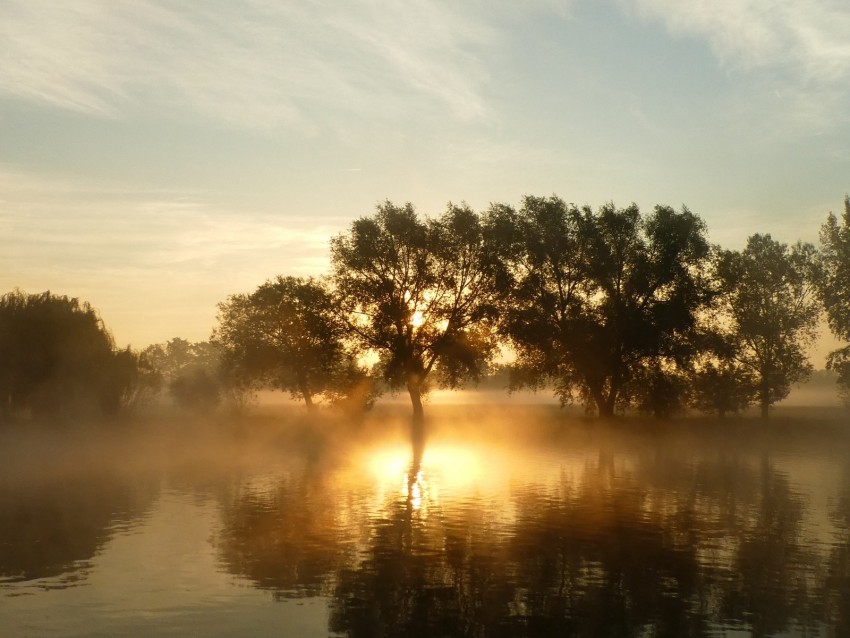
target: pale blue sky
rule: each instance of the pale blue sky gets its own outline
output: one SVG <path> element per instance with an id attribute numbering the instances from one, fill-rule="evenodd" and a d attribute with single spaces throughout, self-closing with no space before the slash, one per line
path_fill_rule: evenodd
<path id="1" fill-rule="evenodd" d="M 83 297 L 98 307 L 120 343 L 139 347 L 175 336 L 204 340 L 215 322 L 215 303 L 278 274 L 321 274 L 326 270 L 328 238 L 383 200 L 412 201 L 423 214 L 439 214 L 448 201 L 466 201 L 479 210 L 494 201 L 517 204 L 523 194 L 556 194 L 580 204 L 685 204 L 708 221 L 712 241 L 739 248 L 751 232 L 768 232 L 785 241 L 814 240 L 828 210 L 839 210 L 850 187 L 850 9 L 846 0 L 488 0 L 328 1 L 0 0 L 0 290 L 51 291 Z"/>

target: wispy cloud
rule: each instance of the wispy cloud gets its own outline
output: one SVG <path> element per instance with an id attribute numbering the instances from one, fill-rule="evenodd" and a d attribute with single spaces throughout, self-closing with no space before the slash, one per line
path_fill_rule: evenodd
<path id="1" fill-rule="evenodd" d="M 850 41 L 846 38 L 850 24 L 850 13 L 844 0 L 813 0 L 781 3 L 774 0 L 628 0 L 644 17 L 662 19 L 672 32 L 683 35 L 694 35 L 706 38 L 715 54 L 726 63 L 753 68 L 791 65 L 794 71 L 812 76 L 821 81 L 837 82 L 850 71 Z"/>
<path id="2" fill-rule="evenodd" d="M 232 274 L 234 265 L 249 256 L 255 265 L 250 270 L 271 266 L 268 277 L 281 267 L 303 274 L 324 259 L 329 237 L 345 227 L 345 219 L 290 215 L 284 219 L 256 211 L 224 209 L 191 196 L 181 196 L 177 193 L 98 191 L 70 182 L 17 173 L 0 167 L 0 187 L 2 191 L 0 218 L 0 245 L 6 273 L 32 268 L 75 271 L 90 274 L 115 267 L 149 269 L 153 278 L 175 268 L 207 274 L 209 268 L 221 268 Z"/>
<path id="3" fill-rule="evenodd" d="M 328 270 L 328 239 L 345 228 L 349 220 L 296 214 L 285 218 L 249 210 L 223 208 L 190 194 L 106 190 L 100 191 L 85 184 L 36 176 L 0 166 L 0 292 L 19 286 L 32 292 L 47 289 L 88 299 L 103 310 L 107 318 L 117 317 L 116 334 L 137 344 L 175 334 L 201 335 L 213 325 L 216 303 L 233 293 L 247 292 L 266 279 L 282 273 L 296 275 L 321 275 Z"/>
<path id="4" fill-rule="evenodd" d="M 0 93 L 94 115 L 117 117 L 141 109 L 178 109 L 252 126 L 296 125 L 310 128 L 316 108 L 368 115 L 397 114 L 407 109 L 442 111 L 462 120 L 488 117 L 489 108 L 480 90 L 489 80 L 482 57 L 498 41 L 494 29 L 487 26 L 487 13 L 471 12 L 459 5 L 431 0 L 412 0 L 402 3 L 385 0 L 282 2 L 274 0 L 245 0 L 178 3 L 161 0 L 79 0 L 71 3 L 45 0 L 5 0 L 0 3 L 0 41 L 4 42 L 0 63 Z M 536 0 L 532 4 L 545 11 L 564 12 L 568 1 Z"/>
<path id="5" fill-rule="evenodd" d="M 794 2 L 777 2 L 773 0 L 622 0 L 623 4 L 647 20 L 661 20 L 674 35 L 703 38 L 720 62 L 731 71 L 747 73 L 764 99 L 754 107 L 780 111 L 802 123 L 816 126 L 827 117 L 847 119 L 847 114 L 840 111 L 840 104 L 846 100 L 850 83 L 850 12 L 845 0 L 809 0 Z"/>

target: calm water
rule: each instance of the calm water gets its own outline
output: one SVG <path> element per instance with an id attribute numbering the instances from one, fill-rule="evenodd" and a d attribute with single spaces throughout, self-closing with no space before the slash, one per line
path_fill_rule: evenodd
<path id="1" fill-rule="evenodd" d="M 7 453 L 0 475 L 0 636 L 327 636 L 850 636 L 850 434 L 781 419 L 769 431 L 746 425 L 668 427 L 663 431 L 627 424 L 607 429 L 578 422 L 560 427 L 543 408 L 529 414 L 506 408 L 498 424 L 474 411 L 437 410 L 424 452 L 405 443 L 401 424 L 389 422 L 346 442 L 337 423 L 318 434 L 296 425 L 296 434 L 278 435 L 266 424 L 262 436 L 216 432 L 214 444 L 192 436 L 84 446 L 24 444 Z"/>

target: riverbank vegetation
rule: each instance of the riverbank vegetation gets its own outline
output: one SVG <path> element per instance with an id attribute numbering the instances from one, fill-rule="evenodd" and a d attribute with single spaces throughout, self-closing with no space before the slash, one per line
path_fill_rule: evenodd
<path id="1" fill-rule="evenodd" d="M 635 410 L 663 418 L 694 410 L 726 416 L 756 405 L 763 418 L 815 369 L 806 354 L 822 315 L 834 335 L 847 345 L 830 353 L 825 365 L 837 376 L 837 391 L 850 406 L 850 197 L 840 217 L 829 213 L 821 229 L 819 246 L 798 242 L 790 247 L 765 234 L 751 235 L 742 251 L 711 245 L 705 221 L 689 210 L 660 206 L 645 214 L 635 206 L 578 207 L 557 197 L 528 197 L 517 207 L 497 203 L 479 214 L 465 205 L 450 205 L 440 217 L 423 217 L 409 204 L 381 203 L 373 215 L 360 218 L 330 242 L 331 272 L 319 279 L 277 275 L 250 292 L 230 295 L 219 306 L 218 322 L 208 342 L 191 343 L 178 338 L 137 351 L 117 346 L 95 309 L 80 300 L 49 293 L 29 294 L 16 290 L 0 296 L 0 420 L 121 414 L 157 403 L 187 412 L 243 409 L 257 390 L 281 389 L 311 408 L 318 402 L 335 404 L 353 415 L 371 407 L 382 392 L 406 391 L 416 420 L 424 416 L 423 398 L 434 388 L 455 388 L 502 371 L 507 390 L 531 389 L 552 392 L 563 405 L 576 405 L 603 418 Z"/>

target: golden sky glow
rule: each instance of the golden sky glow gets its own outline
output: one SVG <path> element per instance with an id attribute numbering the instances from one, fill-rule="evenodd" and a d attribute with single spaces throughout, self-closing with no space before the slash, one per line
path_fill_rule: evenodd
<path id="1" fill-rule="evenodd" d="M 120 345 L 140 347 L 177 336 L 205 340 L 215 323 L 216 304 L 231 294 L 246 292 L 275 275 L 324 274 L 328 265 L 328 240 L 384 199 L 413 202 L 423 214 L 440 214 L 448 201 L 465 201 L 480 211 L 492 202 L 517 203 L 524 194 L 558 195 L 579 204 L 687 205 L 707 221 L 712 241 L 738 249 L 752 232 L 768 232 L 781 241 L 816 240 L 818 227 L 849 191 L 850 149 L 850 11 L 842 0 L 804 2 L 667 0 L 544 0 L 447 3 L 438 0 L 284 3 L 261 0 L 198 3 L 12 0 L 0 6 L 0 205 L 0 290 L 50 291 L 84 298 L 98 308 Z"/>

